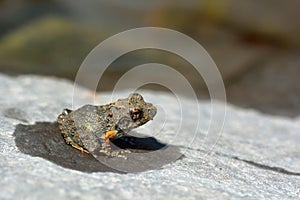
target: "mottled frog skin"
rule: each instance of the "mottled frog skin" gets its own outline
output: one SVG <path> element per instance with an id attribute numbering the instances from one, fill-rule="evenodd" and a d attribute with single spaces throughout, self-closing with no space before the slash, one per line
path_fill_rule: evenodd
<path id="1" fill-rule="evenodd" d="M 112 157 L 118 156 L 127 151 L 121 150 L 111 150 L 110 141 L 121 137 L 125 135 L 131 130 L 144 124 L 153 119 L 156 114 L 157 109 L 150 103 L 145 102 L 142 96 L 137 93 L 133 93 L 127 98 L 117 100 L 116 102 L 105 105 L 98 106 L 86 105 L 74 111 L 65 108 L 62 113 L 56 118 L 59 125 L 59 128 L 67 144 L 69 144 L 75 148 L 87 153 L 91 153 L 95 156 L 104 155 Z"/>

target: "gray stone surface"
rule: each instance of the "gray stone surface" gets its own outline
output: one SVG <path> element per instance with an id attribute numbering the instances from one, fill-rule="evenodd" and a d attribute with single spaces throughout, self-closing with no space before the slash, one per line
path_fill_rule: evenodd
<path id="1" fill-rule="evenodd" d="M 115 171 L 90 172 L 57 164 L 54 161 L 40 155 L 30 155 L 29 151 L 40 145 L 27 146 L 27 153 L 18 146 L 16 130 L 20 130 L 30 138 L 24 139 L 25 144 L 31 139 L 29 128 L 40 124 L 41 135 L 45 135 L 42 123 L 49 124 L 55 121 L 56 116 L 65 107 L 72 108 L 72 100 L 73 84 L 68 81 L 49 77 L 27 76 L 11 77 L 0 75 L 0 177 L 0 199 L 63 199 L 67 198 L 90 199 L 204 199 L 300 199 L 300 193 L 300 122 L 300 117 L 292 119 L 261 114 L 256 111 L 241 109 L 227 104 L 227 115 L 223 130 L 214 149 L 209 152 L 202 146 L 203 136 L 210 122 L 211 109 L 209 101 L 200 101 L 200 128 L 196 135 L 192 135 L 194 125 L 197 121 L 197 114 L 191 108 L 188 120 L 182 121 L 183 131 L 177 136 L 171 133 L 176 133 L 175 127 L 180 116 L 176 100 L 172 95 L 165 93 L 141 91 L 146 100 L 162 106 L 153 122 L 137 129 L 138 133 L 154 136 L 159 141 L 177 146 L 184 157 L 169 162 L 157 169 L 145 170 L 133 173 L 119 173 Z M 81 89 L 77 99 L 79 103 L 90 102 L 94 94 L 85 89 Z M 109 103 L 110 93 L 96 94 L 96 103 Z M 184 98 L 181 103 L 186 109 L 197 105 L 194 101 Z M 129 91 L 118 92 L 116 96 L 121 97 L 127 96 Z M 66 160 L 71 165 L 76 166 L 76 158 L 71 154 L 74 159 Z M 223 104 L 219 101 L 216 110 L 217 116 Z M 212 130 L 221 121 L 211 121 Z M 54 138 L 53 145 L 57 142 Z"/>

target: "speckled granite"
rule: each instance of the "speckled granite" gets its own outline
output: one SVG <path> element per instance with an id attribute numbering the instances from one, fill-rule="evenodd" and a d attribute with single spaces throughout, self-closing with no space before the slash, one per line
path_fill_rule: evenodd
<path id="1" fill-rule="evenodd" d="M 116 170 L 106 170 L 100 165 L 101 170 L 82 170 L 83 166 L 76 168 L 76 162 L 82 162 L 87 158 L 83 157 L 78 160 L 70 150 L 70 158 L 63 159 L 67 165 L 62 165 L 54 161 L 62 155 L 68 156 L 69 149 L 59 155 L 46 145 L 38 145 L 26 146 L 27 151 L 19 147 L 23 144 L 19 136 L 25 134 L 24 144 L 30 142 L 31 134 L 40 134 L 38 142 L 43 142 L 51 133 L 56 116 L 63 108 L 72 106 L 72 99 L 73 83 L 64 80 L 48 77 L 29 76 L 11 77 L 0 74 L 0 177 L 0 199 L 63 199 L 67 198 L 88 199 L 192 199 L 294 199 L 300 198 L 300 117 L 292 119 L 261 114 L 253 110 L 242 109 L 228 105 L 224 127 L 217 143 L 212 151 L 208 153 L 201 145 L 204 130 L 210 123 L 210 101 L 199 101 L 200 111 L 200 128 L 193 140 L 189 140 L 195 112 L 190 112 L 190 120 L 181 122 L 185 131 L 181 132 L 178 138 L 187 138 L 187 141 L 175 139 L 171 131 L 179 117 L 177 102 L 171 94 L 142 91 L 143 96 L 150 102 L 161 105 L 166 113 L 160 112 L 153 122 L 146 126 L 138 128 L 136 132 L 152 136 L 159 142 L 174 145 L 184 156 L 178 159 L 171 160 L 156 169 L 146 170 L 130 173 L 120 173 Z M 82 88 L 79 95 L 78 101 L 84 103 L 94 97 L 91 92 Z M 109 93 L 104 93 L 96 96 L 97 103 L 105 103 L 109 101 Z M 66 146 L 55 135 L 46 142 Z M 193 106 L 194 102 L 184 97 L 182 106 Z M 124 91 L 116 95 L 122 97 L 127 96 L 129 91 Z M 37 153 L 49 151 L 48 157 Z M 219 122 L 215 121 L 210 124 L 212 128 Z M 161 126 L 162 119 L 168 119 Z M 219 106 L 223 106 L 223 102 L 218 102 Z M 93 161 L 86 161 L 92 166 Z M 50 155 L 54 160 L 49 159 Z"/>

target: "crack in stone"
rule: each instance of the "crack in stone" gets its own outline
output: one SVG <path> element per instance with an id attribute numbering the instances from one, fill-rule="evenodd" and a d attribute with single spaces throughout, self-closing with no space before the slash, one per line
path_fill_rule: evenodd
<path id="1" fill-rule="evenodd" d="M 287 175 L 300 176 L 300 173 L 298 172 L 296 172 L 290 171 L 280 167 L 270 166 L 255 162 L 255 161 L 248 160 L 240 158 L 236 156 L 233 156 L 218 152 L 212 152 L 215 154 L 219 156 L 225 157 L 239 161 L 241 161 L 253 166 L 254 166 L 261 169 L 272 171 L 283 174 Z M 195 149 L 190 147 L 180 146 L 182 145 L 178 146 L 181 148 L 198 151 L 198 152 L 207 153 L 205 150 L 199 149 Z"/>
<path id="2" fill-rule="evenodd" d="M 272 171 L 288 175 L 300 176 L 300 173 L 289 171 L 285 169 L 280 167 L 275 167 L 274 165 L 274 167 L 262 164 L 252 161 L 244 159 L 238 158 L 240 157 L 232 156 L 231 157 L 231 158 L 239 161 L 242 161 L 253 166 L 263 169 Z"/>

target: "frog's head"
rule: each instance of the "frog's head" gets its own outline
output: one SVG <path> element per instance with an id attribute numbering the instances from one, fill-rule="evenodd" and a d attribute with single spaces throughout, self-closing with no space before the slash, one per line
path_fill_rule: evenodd
<path id="1" fill-rule="evenodd" d="M 145 102 L 143 98 L 140 94 L 136 93 L 134 93 L 129 95 L 129 96 L 126 100 L 126 105 L 123 104 L 125 104 L 124 99 L 121 100 L 123 105 L 124 113 L 128 113 L 127 114 L 123 116 L 118 120 L 117 127 L 125 133 L 129 131 L 134 128 L 138 127 L 144 124 L 153 119 L 156 114 L 157 110 L 155 106 L 153 104 Z"/>
<path id="2" fill-rule="evenodd" d="M 145 102 L 143 98 L 140 94 L 136 93 L 132 93 L 134 94 L 130 94 L 128 98 L 129 106 L 129 112 L 131 120 L 137 123 L 139 124 L 137 125 L 142 125 L 150 120 L 152 120 L 156 114 L 157 110 L 155 106 L 153 104 Z"/>

